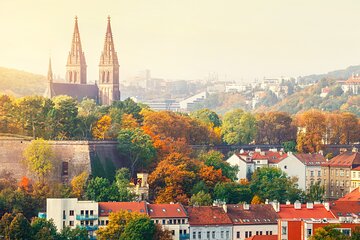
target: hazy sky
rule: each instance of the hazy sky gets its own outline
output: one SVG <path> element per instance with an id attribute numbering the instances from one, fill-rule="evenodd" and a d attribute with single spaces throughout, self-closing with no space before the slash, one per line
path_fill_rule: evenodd
<path id="1" fill-rule="evenodd" d="M 115 44 L 120 63 L 120 78 L 124 79 L 146 68 L 151 69 L 153 76 L 175 79 L 194 79 L 206 77 L 209 72 L 217 72 L 222 75 L 226 74 L 229 80 L 250 80 L 267 76 L 296 76 L 330 71 L 360 64 L 360 0 L 263 0 L 100 0 L 0 0 L 0 66 L 15 68 L 46 75 L 49 55 L 51 55 L 54 73 L 64 76 L 67 57 L 70 47 L 74 23 L 74 15 L 78 16 L 81 39 L 87 62 L 89 80 L 97 79 L 99 59 L 105 35 L 107 16 L 110 15 Z"/>

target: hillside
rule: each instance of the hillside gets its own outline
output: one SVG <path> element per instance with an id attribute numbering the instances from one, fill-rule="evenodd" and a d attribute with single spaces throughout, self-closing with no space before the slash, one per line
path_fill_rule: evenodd
<path id="1" fill-rule="evenodd" d="M 17 70 L 8 68 L 0 67 L 0 93 L 11 95 L 18 97 L 29 95 L 43 95 L 46 87 L 46 77 L 44 76 Z"/>
<path id="2" fill-rule="evenodd" d="M 294 93 L 273 106 L 266 109 L 260 109 L 263 110 L 267 110 L 274 111 L 272 110 L 283 111 L 288 112 L 292 114 L 313 108 L 329 111 L 341 110 L 342 111 L 350 111 L 360 116 L 360 95 L 351 95 L 343 93 L 340 85 L 335 80 L 331 79 L 322 79 L 315 84 L 311 86 Z M 321 89 L 328 86 L 329 90 L 328 96 L 324 97 L 320 97 Z"/>

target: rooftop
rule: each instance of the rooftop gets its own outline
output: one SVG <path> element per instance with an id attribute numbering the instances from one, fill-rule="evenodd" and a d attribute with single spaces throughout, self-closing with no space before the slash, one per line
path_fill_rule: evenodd
<path id="1" fill-rule="evenodd" d="M 360 165 L 360 156 L 359 152 L 353 152 L 347 151 L 333 158 L 329 161 L 323 164 L 324 166 L 339 167 L 349 167 L 353 166 L 356 167 Z"/>
<path id="2" fill-rule="evenodd" d="M 322 155 L 318 153 L 310 154 L 299 153 L 293 155 L 303 163 L 308 166 L 317 166 L 321 165 L 321 164 L 326 162 L 326 160 L 323 155 Z"/>
<path id="3" fill-rule="evenodd" d="M 283 203 L 280 207 L 280 211 L 278 213 L 280 219 L 307 219 L 312 218 L 317 219 L 330 218 L 334 218 L 334 215 L 329 211 L 325 208 L 323 204 L 313 204 L 313 208 L 308 208 L 307 209 L 306 204 L 301 204 L 301 209 L 296 209 L 295 210 L 294 205 L 283 205 Z"/>
<path id="4" fill-rule="evenodd" d="M 146 207 L 146 202 L 100 202 L 98 203 L 99 209 L 99 215 L 102 216 L 107 216 L 112 212 L 117 212 L 122 210 L 130 212 L 136 212 L 140 213 L 147 214 Z"/>
<path id="5" fill-rule="evenodd" d="M 222 207 L 208 206 L 202 206 L 198 207 L 187 207 L 187 210 L 189 218 L 189 222 L 190 226 L 203 225 L 232 225 L 232 221 L 231 220 Z"/>
<path id="6" fill-rule="evenodd" d="M 243 204 L 228 204 L 227 209 L 228 215 L 232 221 L 234 225 L 239 225 L 270 224 L 277 224 L 278 216 L 271 204 L 258 204 L 246 205 L 250 208 L 246 211 Z"/>
<path id="7" fill-rule="evenodd" d="M 340 201 L 360 201 L 360 188 L 357 188 L 355 189 L 351 192 L 347 194 L 341 198 L 338 199 L 337 202 Z"/>
<path id="8" fill-rule="evenodd" d="M 170 217 L 179 218 L 183 218 L 187 217 L 187 214 L 184 208 L 181 204 L 177 203 L 175 204 L 149 204 L 147 205 L 149 216 L 152 218 L 166 218 Z"/>

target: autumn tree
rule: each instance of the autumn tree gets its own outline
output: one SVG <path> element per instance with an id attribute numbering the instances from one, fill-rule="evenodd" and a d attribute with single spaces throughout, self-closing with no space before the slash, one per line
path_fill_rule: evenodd
<path id="1" fill-rule="evenodd" d="M 13 99 L 6 95 L 0 95 L 0 132 L 5 133 L 9 132 L 10 133 L 15 133 L 19 130 L 16 127 L 16 120 L 14 112 L 14 103 Z"/>
<path id="2" fill-rule="evenodd" d="M 140 165 L 145 168 L 155 158 L 156 154 L 155 147 L 154 149 L 153 143 L 150 136 L 144 133 L 139 127 L 135 129 L 124 129 L 119 132 L 118 139 L 118 150 L 120 155 L 130 160 L 131 164 L 130 168 L 131 170 L 131 176 L 133 176 L 137 167 Z"/>
<path id="3" fill-rule="evenodd" d="M 14 217 L 11 213 L 4 213 L 1 218 L 0 223 L 0 234 L 5 240 L 10 239 L 10 225 Z"/>
<path id="4" fill-rule="evenodd" d="M 251 204 L 261 204 L 262 203 L 260 197 L 256 195 L 255 194 L 251 201 Z"/>
<path id="5" fill-rule="evenodd" d="M 41 240 L 57 240 L 58 238 L 57 229 L 52 219 L 50 220 L 48 220 L 36 217 L 32 219 L 31 224 L 32 234 L 34 238 L 34 239 Z"/>
<path id="6" fill-rule="evenodd" d="M 208 193 L 203 192 L 205 191 L 201 191 L 197 193 L 193 195 L 192 195 L 189 203 L 190 205 L 199 206 L 211 206 L 213 202 L 211 195 Z"/>
<path id="7" fill-rule="evenodd" d="M 95 139 L 100 139 L 102 140 L 107 139 L 109 138 L 107 134 L 107 133 L 111 126 L 111 117 L 108 115 L 104 115 L 96 122 L 92 129 L 92 134 Z"/>
<path id="8" fill-rule="evenodd" d="M 10 238 L 8 239 L 23 239 L 23 240 L 32 238 L 32 234 L 31 227 L 29 222 L 22 213 L 17 213 L 11 222 L 9 229 L 9 234 Z"/>
<path id="9" fill-rule="evenodd" d="M 323 141 L 325 136 L 326 125 L 326 121 L 324 113 L 318 110 L 309 110 L 296 116 L 296 120 L 297 126 L 301 129 L 298 133 L 297 140 L 297 150 L 300 152 L 313 153 L 317 152 L 322 149 L 323 145 Z"/>
<path id="10" fill-rule="evenodd" d="M 22 190 L 27 191 L 25 192 L 30 192 L 31 188 L 31 186 L 30 179 L 25 176 L 23 176 L 18 184 L 19 188 Z"/>
<path id="11" fill-rule="evenodd" d="M 86 171 L 83 171 L 82 173 L 78 175 L 73 177 L 70 184 L 71 184 L 72 195 L 77 198 L 79 199 L 83 199 L 85 195 L 86 184 L 88 179 L 89 175 Z"/>
<path id="12" fill-rule="evenodd" d="M 212 127 L 220 127 L 221 125 L 221 121 L 219 117 L 215 112 L 208 109 L 201 109 L 193 112 L 191 112 L 190 116 L 199 120 Z"/>
<path id="13" fill-rule="evenodd" d="M 53 164 L 54 154 L 52 148 L 48 142 L 42 139 L 38 139 L 34 140 L 28 145 L 23 154 L 25 158 L 25 163 L 30 171 L 35 174 L 38 178 L 40 182 L 44 183 L 44 180 L 46 176 L 50 173 L 53 168 Z"/>
<path id="14" fill-rule="evenodd" d="M 226 143 L 231 144 L 248 144 L 253 141 L 256 135 L 256 121 L 255 117 L 251 114 L 247 113 L 240 109 L 238 109 L 226 113 L 223 120 L 222 131 L 223 139 Z"/>
<path id="15" fill-rule="evenodd" d="M 297 130 L 296 126 L 292 124 L 292 119 L 289 114 L 282 112 L 266 112 L 264 113 L 260 113 L 256 115 L 257 128 L 256 143 L 261 144 L 279 144 L 296 139 L 296 134 Z"/>

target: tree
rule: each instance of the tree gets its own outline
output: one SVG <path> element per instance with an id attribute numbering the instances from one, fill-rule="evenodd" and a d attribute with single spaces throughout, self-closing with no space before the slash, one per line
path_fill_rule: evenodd
<path id="1" fill-rule="evenodd" d="M 89 180 L 86 189 L 85 194 L 87 198 L 87 199 L 99 202 L 113 201 L 117 201 L 118 197 L 117 190 L 115 185 L 110 183 L 108 179 L 99 177 L 95 177 L 95 178 Z"/>
<path id="2" fill-rule="evenodd" d="M 85 240 L 89 239 L 88 233 L 86 229 L 87 228 L 83 228 L 77 227 L 74 229 L 69 228 L 71 227 L 66 227 L 62 229 L 60 233 L 59 240 Z"/>
<path id="3" fill-rule="evenodd" d="M 159 224 L 155 224 L 155 232 L 153 238 L 153 240 L 173 240 L 171 231 L 167 229 L 162 229 L 162 226 Z"/>
<path id="4" fill-rule="evenodd" d="M 0 95 L 0 132 L 6 133 L 9 132 L 16 133 L 18 130 L 15 123 L 16 119 L 14 115 L 14 102 L 9 96 L 5 95 Z"/>
<path id="5" fill-rule="evenodd" d="M 5 213 L 2 217 L 0 221 L 0 234 L 3 238 L 7 240 L 10 239 L 10 225 L 14 217 L 11 213 Z"/>
<path id="6" fill-rule="evenodd" d="M 262 203 L 260 197 L 256 195 L 254 195 L 254 197 L 252 199 L 251 204 L 261 204 Z"/>
<path id="7" fill-rule="evenodd" d="M 133 176 L 135 172 L 136 167 L 140 164 L 145 167 L 155 158 L 156 154 L 155 147 L 154 149 L 153 143 L 149 135 L 145 134 L 139 127 L 135 129 L 124 129 L 119 132 L 118 139 L 118 150 L 120 154 L 130 160 L 131 164 L 131 176 Z"/>
<path id="8" fill-rule="evenodd" d="M 31 228 L 31 227 L 29 222 L 22 213 L 17 213 L 14 218 L 11 222 L 9 232 L 10 239 L 27 240 L 32 239 Z"/>
<path id="9" fill-rule="evenodd" d="M 56 240 L 58 239 L 56 226 L 52 220 L 48 220 L 40 218 L 33 218 L 31 223 L 32 233 L 34 237 L 34 239 L 41 240 Z"/>
<path id="10" fill-rule="evenodd" d="M 18 184 L 19 188 L 22 190 L 27 191 L 25 192 L 30 192 L 31 188 L 31 186 L 30 179 L 25 176 L 24 175 Z"/>
<path id="11" fill-rule="evenodd" d="M 107 133 L 111 126 L 111 117 L 108 115 L 104 115 L 98 120 L 92 129 L 92 134 L 95 139 L 99 139 L 103 140 L 105 139 L 109 139 L 108 135 Z"/>
<path id="12" fill-rule="evenodd" d="M 115 183 L 117 187 L 118 193 L 118 197 L 119 201 L 125 202 L 134 200 L 134 194 L 129 190 L 130 180 L 131 176 L 128 168 L 121 168 L 116 171 L 115 179 Z"/>
<path id="13" fill-rule="evenodd" d="M 232 204 L 237 204 L 241 202 L 245 202 L 249 203 L 251 201 L 252 197 L 252 193 L 249 186 L 248 185 L 244 185 L 234 182 L 222 182 L 224 183 L 220 183 L 216 184 L 214 191 L 214 199 L 226 201 L 224 202 Z"/>
<path id="14" fill-rule="evenodd" d="M 262 199 L 278 200 L 278 201 L 283 203 L 288 200 L 293 201 L 301 199 L 301 192 L 297 185 L 297 179 L 293 179 L 288 177 L 284 172 L 277 168 L 267 167 L 262 167 L 254 172 L 252 176 L 252 180 L 250 184 L 251 191 Z"/>
<path id="15" fill-rule="evenodd" d="M 140 104 L 135 103 L 132 99 L 128 98 L 123 101 L 115 101 L 111 106 L 111 108 L 116 108 L 120 110 L 121 115 L 124 114 L 130 114 L 140 123 L 142 122 L 143 118 L 143 117 L 140 113 L 142 109 L 139 105 Z"/>
<path id="16" fill-rule="evenodd" d="M 212 205 L 213 201 L 211 195 L 208 193 L 203 192 L 205 191 L 201 191 L 193 195 L 192 196 L 190 200 L 190 205 L 201 206 L 208 206 Z"/>
<path id="17" fill-rule="evenodd" d="M 249 113 L 247 113 L 240 109 L 231 111 L 225 114 L 223 122 L 222 129 L 223 140 L 229 144 L 247 144 L 253 141 L 256 134 L 256 120 L 254 116 Z"/>
<path id="18" fill-rule="evenodd" d="M 314 235 L 309 238 L 309 240 L 344 240 L 349 239 L 348 237 L 344 235 L 337 229 L 336 228 L 340 227 L 340 224 L 330 224 L 326 226 L 325 226 L 322 228 L 317 229 Z"/>
<path id="19" fill-rule="evenodd" d="M 50 173 L 53 168 L 53 164 L 52 162 L 54 157 L 54 153 L 52 149 L 52 148 L 48 142 L 42 139 L 36 139 L 31 142 L 28 147 L 24 150 L 25 163 L 31 172 L 35 174 L 42 183 L 44 182 L 44 178 Z"/>
<path id="20" fill-rule="evenodd" d="M 97 239 L 102 240 L 119 240 L 121 235 L 122 235 L 125 230 L 126 226 L 131 220 L 139 218 L 142 216 L 144 216 L 139 213 L 135 212 L 130 212 L 122 210 L 119 211 L 110 213 L 109 218 L 109 223 L 106 228 L 101 228 L 98 230 L 96 232 Z"/>
<path id="21" fill-rule="evenodd" d="M 93 125 L 94 125 L 98 118 L 97 115 L 99 114 L 98 112 L 98 108 L 94 99 L 91 99 L 85 98 L 78 104 L 78 108 L 79 128 L 81 129 L 83 138 L 87 139 L 91 138 L 92 134 Z"/>
<path id="22" fill-rule="evenodd" d="M 237 176 L 238 168 L 237 166 L 232 166 L 224 160 L 224 156 L 221 152 L 212 150 L 211 151 L 204 153 L 200 154 L 199 159 L 203 161 L 205 165 L 209 166 L 213 166 L 216 170 L 221 169 L 222 173 L 222 175 L 232 180 L 236 180 Z"/>
<path id="23" fill-rule="evenodd" d="M 147 240 L 153 240 L 153 238 L 155 231 L 155 225 L 150 219 L 148 216 L 143 215 L 143 216 L 133 219 L 129 221 L 120 237 L 120 240 L 140 240 L 138 239 Z"/>
<path id="24" fill-rule="evenodd" d="M 284 149 L 284 151 L 288 153 L 289 152 L 295 153 L 296 151 L 296 142 L 294 141 L 285 141 L 287 142 L 283 142 L 282 145 Z"/>
<path id="25" fill-rule="evenodd" d="M 89 175 L 86 171 L 85 171 L 80 174 L 76 176 L 73 177 L 70 184 L 71 184 L 72 194 L 75 197 L 79 199 L 83 199 L 85 194 L 86 185 Z"/>
<path id="26" fill-rule="evenodd" d="M 309 201 L 313 202 L 315 201 L 319 201 L 323 200 L 324 195 L 325 191 L 325 190 L 324 186 L 320 185 L 320 182 L 317 182 L 313 185 L 311 185 L 309 191 L 306 196 L 308 202 Z"/>
<path id="27" fill-rule="evenodd" d="M 208 109 L 201 109 L 193 112 L 191 112 L 190 116 L 199 120 L 212 127 L 220 127 L 221 125 L 221 121 L 219 117 L 215 112 Z"/>

